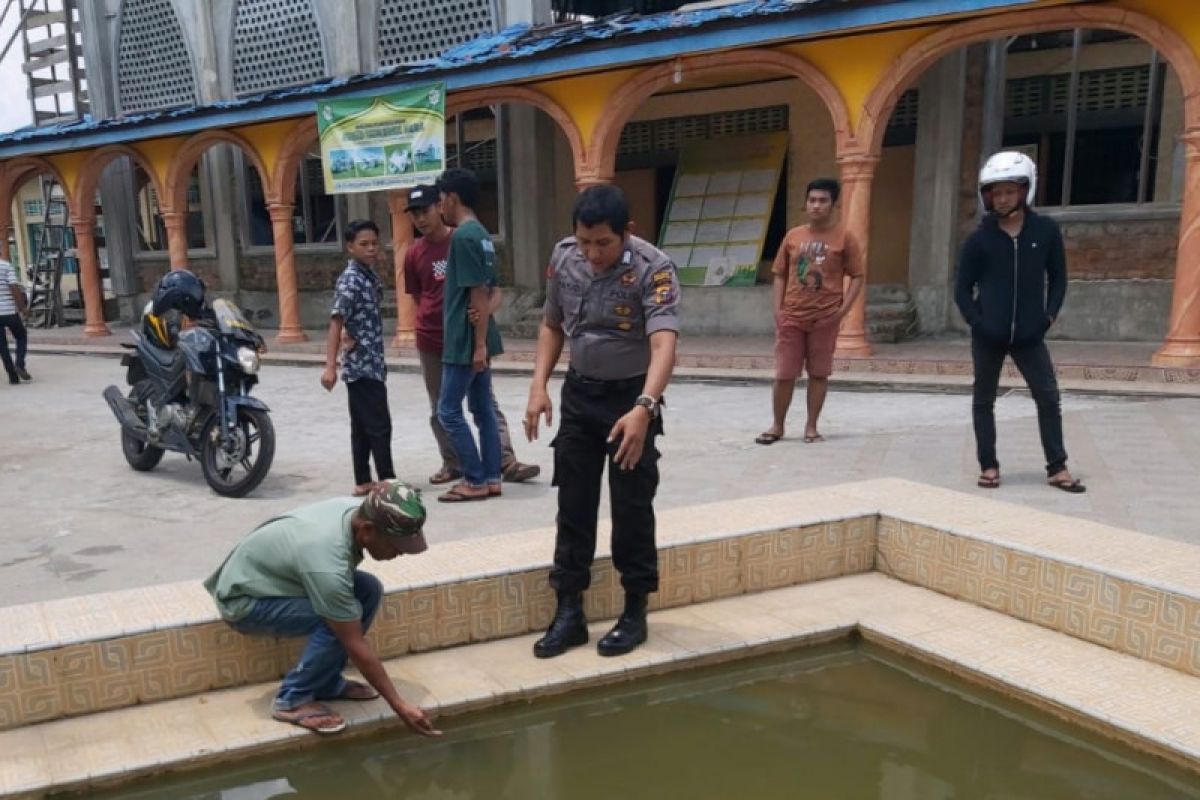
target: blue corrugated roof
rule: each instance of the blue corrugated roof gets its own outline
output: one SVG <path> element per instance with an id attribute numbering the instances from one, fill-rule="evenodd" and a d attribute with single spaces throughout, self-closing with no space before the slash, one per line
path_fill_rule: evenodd
<path id="1" fill-rule="evenodd" d="M 99 121 L 91 118 L 44 128 L 27 128 L 0 135 L 0 158 L 92 147 L 110 143 L 197 132 L 205 129 L 294 117 L 313 112 L 313 101 L 319 96 L 360 95 L 441 78 L 452 91 L 617 66 L 711 50 L 747 46 L 862 27 L 1029 4 L 1037 0 L 748 0 L 725 6 L 644 15 L 622 14 L 591 22 L 534 28 L 523 24 L 451 48 L 436 59 L 416 65 L 398 65 L 369 73 L 203 105 L 136 114 Z M 613 40 L 621 40 L 620 46 L 603 47 Z"/>

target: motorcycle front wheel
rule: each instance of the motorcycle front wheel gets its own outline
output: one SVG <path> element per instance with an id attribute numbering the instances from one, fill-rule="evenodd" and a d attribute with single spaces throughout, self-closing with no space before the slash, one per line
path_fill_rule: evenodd
<path id="1" fill-rule="evenodd" d="M 205 479 L 214 491 L 225 497 L 242 497 L 255 489 L 267 475 L 273 460 L 275 445 L 273 425 L 268 414 L 260 409 L 239 406 L 237 422 L 231 434 L 222 440 L 219 415 L 213 413 L 202 428 L 200 461 Z"/>
<path id="2" fill-rule="evenodd" d="M 164 454 L 164 449 L 146 443 L 122 429 L 121 434 L 122 451 L 129 465 L 136 471 L 150 471 L 158 465 Z M 145 407 L 156 399 L 157 392 L 152 380 L 144 379 L 137 382 L 132 388 L 127 399 L 136 409 L 138 416 L 144 424 L 149 420 Z"/>

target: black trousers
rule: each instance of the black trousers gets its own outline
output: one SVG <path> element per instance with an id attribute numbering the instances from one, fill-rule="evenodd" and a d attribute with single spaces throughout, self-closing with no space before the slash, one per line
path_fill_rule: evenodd
<path id="1" fill-rule="evenodd" d="M 974 365 L 973 419 L 978 459 L 982 469 L 999 469 L 996 451 L 996 433 L 994 406 L 1005 355 L 1011 356 L 1031 392 L 1037 408 L 1039 429 L 1048 477 L 1066 468 L 1067 456 L 1064 445 L 1059 391 L 1053 366 L 1048 349 L 1043 341 L 1027 345 L 1013 346 L 988 342 L 972 337 L 972 353 Z"/>
<path id="2" fill-rule="evenodd" d="M 608 434 L 618 419 L 631 410 L 644 385 L 644 377 L 615 381 L 589 381 L 570 372 L 562 389 L 559 430 L 553 442 L 555 467 L 553 483 L 558 489 L 557 537 L 550 584 L 557 592 L 581 592 L 589 587 L 596 542 L 597 520 L 601 490 L 601 479 L 607 462 L 611 509 L 613 560 L 626 592 L 647 593 L 658 590 L 658 569 L 653 502 L 659 482 L 655 438 L 662 433 L 661 419 L 652 420 L 641 458 L 633 470 L 621 470 L 612 460 L 620 442 L 607 443 Z"/>
<path id="3" fill-rule="evenodd" d="M 385 383 L 374 379 L 361 378 L 347 384 L 347 389 L 351 428 L 351 444 L 355 483 L 359 485 L 372 482 L 369 457 L 374 457 L 375 470 L 379 480 L 395 478 L 391 452 L 392 427 Z"/>
<path id="4" fill-rule="evenodd" d="M 27 343 L 27 334 L 26 329 L 20 316 L 16 314 L 0 316 L 0 359 L 10 380 L 15 382 L 18 378 L 16 369 L 25 367 Z M 15 341 L 16 356 L 15 365 L 8 347 L 6 330 L 11 330 Z"/>

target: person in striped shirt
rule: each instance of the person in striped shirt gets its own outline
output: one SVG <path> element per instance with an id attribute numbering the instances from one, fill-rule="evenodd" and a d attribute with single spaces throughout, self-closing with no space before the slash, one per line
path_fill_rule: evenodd
<path id="1" fill-rule="evenodd" d="M 10 384 L 19 384 L 22 379 L 28 381 L 32 379 L 25 367 L 27 335 L 22 319 L 27 309 L 27 299 L 16 270 L 10 262 L 0 259 L 0 356 Z M 16 344 L 15 363 L 8 347 L 7 331 L 12 332 Z"/>

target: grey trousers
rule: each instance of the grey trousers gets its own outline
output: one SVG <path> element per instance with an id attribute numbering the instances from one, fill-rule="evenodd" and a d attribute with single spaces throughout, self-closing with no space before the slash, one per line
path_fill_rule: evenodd
<path id="1" fill-rule="evenodd" d="M 430 425 L 440 453 L 444 469 L 454 472 L 461 472 L 459 461 L 450 439 L 437 417 L 436 409 L 441 388 L 442 366 L 441 355 L 418 351 L 424 381 L 431 408 Z M 507 422 L 497 402 L 493 390 L 492 399 L 498 426 L 501 448 L 501 464 L 504 468 L 516 460 Z"/>

